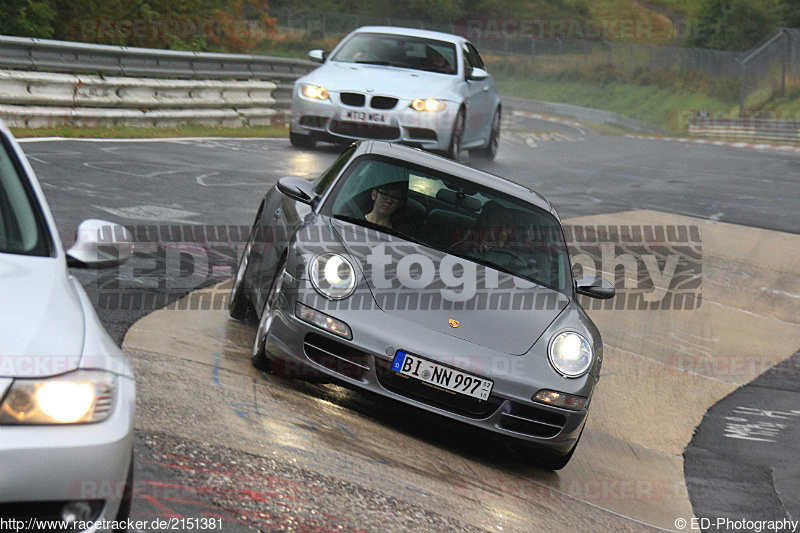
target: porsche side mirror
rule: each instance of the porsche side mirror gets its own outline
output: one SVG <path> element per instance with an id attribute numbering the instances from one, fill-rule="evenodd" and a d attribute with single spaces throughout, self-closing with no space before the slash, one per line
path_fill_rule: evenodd
<path id="1" fill-rule="evenodd" d="M 316 194 L 313 190 L 313 182 L 299 177 L 289 176 L 278 179 L 277 187 L 279 191 L 290 198 L 305 204 L 312 205 L 317 198 Z"/>
<path id="2" fill-rule="evenodd" d="M 578 293 L 594 298 L 601 299 L 609 299 L 615 297 L 615 288 L 610 282 L 598 276 L 591 275 L 587 275 L 576 282 L 576 288 Z"/>

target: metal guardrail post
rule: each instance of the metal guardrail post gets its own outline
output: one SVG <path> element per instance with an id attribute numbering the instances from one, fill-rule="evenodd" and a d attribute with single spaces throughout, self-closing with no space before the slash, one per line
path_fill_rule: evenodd
<path id="1" fill-rule="evenodd" d="M 740 81 L 739 104 L 739 118 L 744 118 L 745 116 L 746 83 L 746 77 L 747 63 L 743 61 L 740 61 Z"/>
<path id="2" fill-rule="evenodd" d="M 782 53 L 783 57 L 781 63 L 782 70 L 781 75 L 781 95 L 785 95 L 786 91 L 786 82 L 788 66 L 789 52 L 789 38 L 788 33 L 782 30 L 782 34 L 784 37 L 783 42 Z"/>

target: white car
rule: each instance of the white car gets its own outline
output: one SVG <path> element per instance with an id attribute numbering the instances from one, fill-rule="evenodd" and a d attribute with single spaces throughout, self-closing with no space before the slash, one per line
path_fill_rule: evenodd
<path id="1" fill-rule="evenodd" d="M 312 50 L 308 56 L 323 65 L 295 81 L 293 93 L 290 139 L 293 146 L 311 148 L 317 141 L 344 142 L 360 139 L 379 139 L 442 152 L 457 160 L 462 149 L 493 160 L 498 150 L 502 108 L 495 82 L 486 70 L 478 52 L 470 42 L 460 36 L 430 31 L 391 27 L 362 27 L 345 37 L 329 55 L 320 50 Z"/>
<path id="2" fill-rule="evenodd" d="M 69 274 L 68 266 L 93 267 L 114 266 L 132 256 L 132 234 L 121 226 L 98 220 L 87 220 L 80 224 L 75 245 L 65 252 L 42 190 L 24 154 L 5 125 L 0 121 L 0 332 L 0 517 L 11 530 L 97 530 L 91 522 L 127 518 L 130 506 L 133 465 L 133 431 L 135 400 L 134 374 L 128 361 L 105 331 L 80 283 Z M 62 521 L 57 528 L 34 520 Z"/>

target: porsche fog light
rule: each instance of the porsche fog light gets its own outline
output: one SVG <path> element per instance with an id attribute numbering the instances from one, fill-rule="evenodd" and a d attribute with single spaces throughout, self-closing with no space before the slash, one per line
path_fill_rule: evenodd
<path id="1" fill-rule="evenodd" d="M 442 110 L 446 108 L 446 103 L 443 101 L 435 99 L 414 99 L 411 104 L 412 108 L 417 111 L 437 112 Z"/>
<path id="2" fill-rule="evenodd" d="M 586 402 L 587 398 L 568 394 L 550 390 L 541 390 L 532 397 L 533 401 L 577 411 L 582 409 Z"/>
<path id="3" fill-rule="evenodd" d="M 311 99 L 326 100 L 329 98 L 329 94 L 327 90 L 323 87 L 313 85 L 309 84 L 303 84 L 301 87 L 301 91 L 302 95 L 306 97 Z"/>
<path id="4" fill-rule="evenodd" d="M 18 379 L 13 382 L 0 407 L 0 424 L 62 424 L 100 422 L 112 413 L 117 380 L 116 376 L 107 372 L 99 371 L 77 371 L 62 375 L 43 379 Z"/>
<path id="5" fill-rule="evenodd" d="M 593 359 L 593 352 L 592 347 L 588 340 L 577 332 L 569 331 L 557 334 L 550 341 L 548 352 L 550 362 L 556 371 L 566 377 L 574 378 L 579 377 L 586 373 L 591 366 Z"/>
<path id="6" fill-rule="evenodd" d="M 340 320 L 334 318 L 309 307 L 297 301 L 295 309 L 295 314 L 299 319 L 347 339 L 352 339 L 352 334 L 348 325 Z"/>
<path id="7" fill-rule="evenodd" d="M 339 300 L 349 297 L 354 291 L 356 286 L 356 273 L 354 267 L 347 258 L 341 255 L 332 253 L 327 253 L 319 256 L 311 263 L 310 276 L 312 284 L 317 291 L 328 299 Z"/>

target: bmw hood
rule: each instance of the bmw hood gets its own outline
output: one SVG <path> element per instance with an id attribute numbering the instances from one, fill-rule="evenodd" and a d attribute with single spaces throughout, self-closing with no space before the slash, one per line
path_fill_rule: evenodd
<path id="1" fill-rule="evenodd" d="M 351 91 L 356 92 L 371 92 L 376 95 L 392 96 L 408 100 L 435 97 L 447 99 L 452 89 L 457 83 L 459 78 L 455 75 L 448 75 L 394 67 L 338 62 L 329 62 L 301 79 L 302 82 L 319 85 L 333 92 Z"/>
<path id="2" fill-rule="evenodd" d="M 0 292 L 3 304 L 0 313 L 0 378 L 27 377 L 42 377 L 63 373 L 78 368 L 84 344 L 85 318 L 80 298 L 68 278 L 62 261 L 58 259 L 5 254 L 0 254 Z"/>
<path id="3" fill-rule="evenodd" d="M 568 304 L 570 299 L 562 293 L 476 263 L 409 241 L 336 221 L 339 237 L 351 256 L 358 262 L 377 306 L 386 313 L 400 319 L 510 355 L 520 355 L 527 352 Z"/>

